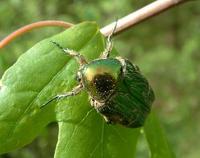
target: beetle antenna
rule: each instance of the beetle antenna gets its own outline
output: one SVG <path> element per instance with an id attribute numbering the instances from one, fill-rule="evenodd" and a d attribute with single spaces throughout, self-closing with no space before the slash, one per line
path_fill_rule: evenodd
<path id="1" fill-rule="evenodd" d="M 59 48 L 62 50 L 64 50 L 64 48 L 58 43 L 54 41 L 49 41 L 54 44 Z"/>
<path id="2" fill-rule="evenodd" d="M 55 45 L 65 53 L 73 57 L 75 57 L 81 66 L 87 64 L 87 62 L 85 58 L 83 57 L 85 56 L 83 56 L 79 53 L 71 49 L 65 48 L 64 49 L 61 45 L 54 41 L 49 41 Z"/>

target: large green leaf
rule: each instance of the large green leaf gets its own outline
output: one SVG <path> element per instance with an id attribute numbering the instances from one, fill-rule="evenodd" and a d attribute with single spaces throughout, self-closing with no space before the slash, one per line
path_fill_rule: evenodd
<path id="1" fill-rule="evenodd" d="M 145 124 L 144 129 L 144 130 L 146 137 L 150 150 L 151 158 L 175 158 L 175 156 L 173 152 L 170 147 L 163 129 L 161 126 L 159 121 L 154 113 L 152 112 L 148 118 Z"/>
<path id="2" fill-rule="evenodd" d="M 59 121 L 59 132 L 58 143 L 56 148 L 55 157 L 60 158 L 66 157 L 75 158 L 102 157 L 107 158 L 119 158 L 123 157 L 130 158 L 134 157 L 137 139 L 139 131 L 135 129 L 129 129 L 119 126 L 115 126 L 107 125 L 101 116 L 90 106 L 87 93 L 83 92 L 78 96 L 67 99 L 56 103 L 52 103 L 42 109 L 38 108 L 44 103 L 53 96 L 70 90 L 77 84 L 74 80 L 78 66 L 76 62 L 51 43 L 48 41 L 52 40 L 57 42 L 66 48 L 70 48 L 78 51 L 91 60 L 97 58 L 104 48 L 104 39 L 95 23 L 85 22 L 71 28 L 60 34 L 48 39 L 44 40 L 36 45 L 20 57 L 16 63 L 5 73 L 2 79 L 3 88 L 0 91 L 0 154 L 20 147 L 32 141 L 48 123 L 55 121 Z"/>

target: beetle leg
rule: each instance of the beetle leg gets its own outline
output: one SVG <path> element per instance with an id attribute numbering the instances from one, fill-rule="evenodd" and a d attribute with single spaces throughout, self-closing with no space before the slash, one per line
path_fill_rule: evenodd
<path id="1" fill-rule="evenodd" d="M 81 84 L 77 86 L 72 89 L 71 91 L 64 94 L 56 95 L 56 96 L 52 98 L 41 106 L 40 108 L 42 108 L 46 106 L 48 104 L 55 100 L 58 100 L 69 97 L 70 96 L 74 96 L 80 93 L 83 88 L 83 87 Z"/>
<path id="2" fill-rule="evenodd" d="M 126 71 L 126 64 L 125 59 L 119 56 L 115 58 L 118 60 L 119 60 L 122 66 L 122 71 L 124 75 Z"/>
<path id="3" fill-rule="evenodd" d="M 109 117 L 103 116 L 104 119 L 108 125 L 112 124 L 116 124 L 108 118 Z"/>
<path id="4" fill-rule="evenodd" d="M 117 25 L 117 21 L 116 19 L 115 25 L 110 35 L 108 35 L 106 45 L 106 47 L 102 54 L 100 58 L 105 59 L 107 59 L 108 58 L 110 54 L 109 54 L 112 50 L 113 46 L 112 37 L 115 31 L 116 31 Z"/>
<path id="5" fill-rule="evenodd" d="M 60 44 L 56 43 L 58 42 L 50 41 L 54 44 L 64 52 L 73 57 L 75 57 L 78 62 L 81 66 L 87 64 L 87 62 L 83 55 L 82 55 L 79 53 L 71 49 L 65 48 L 63 48 Z"/>
<path id="6" fill-rule="evenodd" d="M 109 35 L 107 39 L 106 46 L 106 47 L 102 54 L 101 58 L 103 58 L 107 59 L 109 56 L 110 51 L 111 52 L 113 45 L 111 38 L 111 35 Z"/>

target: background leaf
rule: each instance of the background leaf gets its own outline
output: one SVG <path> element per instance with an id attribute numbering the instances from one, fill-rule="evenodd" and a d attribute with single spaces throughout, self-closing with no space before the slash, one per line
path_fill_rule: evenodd
<path id="1" fill-rule="evenodd" d="M 148 144 L 149 145 L 151 158 L 175 158 L 175 156 L 171 149 L 169 144 L 168 143 L 167 139 L 162 127 L 161 126 L 158 119 L 157 118 L 156 116 L 152 111 L 148 118 L 145 124 L 144 129 L 144 130 Z"/>

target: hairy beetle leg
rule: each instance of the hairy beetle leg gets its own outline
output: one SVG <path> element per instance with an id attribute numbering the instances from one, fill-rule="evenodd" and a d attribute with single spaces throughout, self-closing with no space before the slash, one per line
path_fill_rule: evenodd
<path id="1" fill-rule="evenodd" d="M 65 48 L 64 49 L 61 45 L 54 41 L 49 41 L 52 42 L 54 44 L 60 49 L 64 52 L 73 57 L 75 57 L 78 62 L 81 66 L 87 64 L 87 62 L 83 55 L 82 55 L 79 53 L 71 49 Z"/>
<path id="2" fill-rule="evenodd" d="M 103 116 L 104 119 L 108 125 L 114 124 L 114 122 L 107 118 L 108 117 Z"/>
<path id="3" fill-rule="evenodd" d="M 49 104 L 50 103 L 55 100 L 58 100 L 69 97 L 70 96 L 74 96 L 80 93 L 83 88 L 83 87 L 81 84 L 77 86 L 72 89 L 72 91 L 68 92 L 67 93 L 58 95 L 54 97 L 42 105 L 40 108 L 42 108 Z"/>
<path id="4" fill-rule="evenodd" d="M 109 56 L 110 51 L 111 52 L 113 45 L 112 41 L 111 40 L 111 35 L 109 35 L 107 39 L 106 46 L 106 47 L 102 54 L 101 58 L 103 58 L 107 59 Z"/>
<path id="5" fill-rule="evenodd" d="M 115 25 L 113 29 L 113 30 L 109 36 L 108 34 L 107 42 L 106 43 L 106 47 L 102 54 L 100 58 L 105 59 L 107 59 L 108 58 L 110 54 L 109 54 L 112 50 L 113 46 L 112 37 L 117 27 L 117 21 L 116 19 Z"/>

